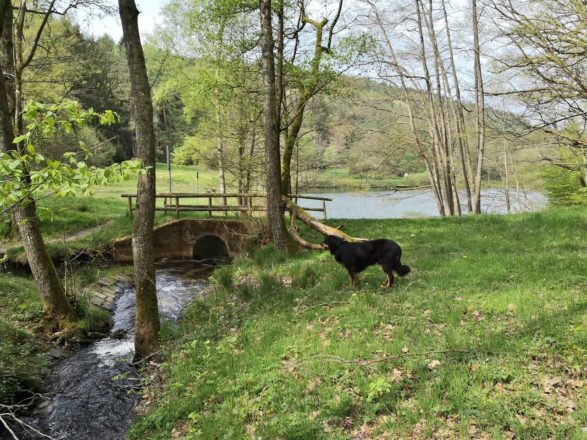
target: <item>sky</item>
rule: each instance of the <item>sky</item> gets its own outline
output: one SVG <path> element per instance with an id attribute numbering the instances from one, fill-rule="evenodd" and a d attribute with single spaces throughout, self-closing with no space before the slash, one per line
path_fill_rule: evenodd
<path id="1" fill-rule="evenodd" d="M 116 41 L 120 40 L 122 36 L 122 31 L 120 21 L 117 14 L 110 16 L 102 16 L 88 15 L 88 12 L 81 11 L 77 13 L 77 18 L 84 32 L 91 35 L 98 36 L 105 34 L 109 35 Z M 139 18 L 139 28 L 141 35 L 149 34 L 163 21 L 160 12 L 161 8 L 167 2 L 164 0 L 135 0 L 140 13 Z M 117 6 L 118 2 L 115 0 L 107 0 L 111 6 Z"/>

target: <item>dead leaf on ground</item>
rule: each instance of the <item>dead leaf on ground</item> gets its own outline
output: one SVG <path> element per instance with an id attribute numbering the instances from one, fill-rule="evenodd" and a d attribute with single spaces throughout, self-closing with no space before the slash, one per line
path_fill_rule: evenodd
<path id="1" fill-rule="evenodd" d="M 397 381 L 401 379 L 403 374 L 402 371 L 395 368 L 394 368 L 390 376 L 390 379 L 393 381 Z"/>
<path id="2" fill-rule="evenodd" d="M 561 385 L 563 383 L 562 382 L 561 378 L 557 377 L 551 377 L 547 376 L 542 379 L 542 380 L 540 384 L 542 387 L 543 391 L 547 394 L 551 394 L 554 388 Z"/>

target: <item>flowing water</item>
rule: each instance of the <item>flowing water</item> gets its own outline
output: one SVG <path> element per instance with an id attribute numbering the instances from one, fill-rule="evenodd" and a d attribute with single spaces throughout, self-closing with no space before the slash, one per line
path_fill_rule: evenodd
<path id="1" fill-rule="evenodd" d="M 327 203 L 327 214 L 329 218 L 345 218 L 352 219 L 367 218 L 374 219 L 397 218 L 432 217 L 439 216 L 434 196 L 431 190 L 423 189 L 416 189 L 412 190 L 392 191 L 344 192 L 324 192 L 313 194 L 332 199 L 332 201 Z M 547 199 L 542 193 L 535 191 L 526 191 L 520 192 L 510 191 L 511 212 L 535 211 L 544 208 L 547 203 Z M 507 213 L 505 196 L 502 190 L 489 188 L 482 191 L 482 213 Z M 321 207 L 321 202 L 310 200 L 299 200 L 302 207 Z M 464 192 L 460 197 L 463 212 L 466 212 L 466 200 Z M 320 217 L 320 213 L 316 213 L 316 217 Z"/>
<path id="2" fill-rule="evenodd" d="M 117 298 L 112 333 L 120 336 L 105 338 L 81 350 L 72 356 L 60 362 L 52 369 L 46 385 L 49 399 L 25 421 L 39 431 L 56 439 L 87 440 L 116 440 L 125 438 L 125 434 L 132 420 L 132 412 L 140 398 L 137 391 L 140 385 L 137 370 L 130 364 L 134 347 L 135 289 L 128 284 Z M 160 312 L 163 319 L 177 321 L 188 302 L 206 287 L 207 281 L 199 279 L 191 279 L 185 270 L 166 269 L 157 271 L 156 279 Z M 20 439 L 47 439 L 29 430 L 18 434 Z"/>

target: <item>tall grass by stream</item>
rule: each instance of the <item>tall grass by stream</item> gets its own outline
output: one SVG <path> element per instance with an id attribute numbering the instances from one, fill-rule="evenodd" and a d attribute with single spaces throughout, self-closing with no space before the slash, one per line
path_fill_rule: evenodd
<path id="1" fill-rule="evenodd" d="M 384 277 L 377 266 L 363 272 L 358 290 L 350 288 L 346 272 L 327 252 L 302 253 L 293 257 L 268 248 L 216 271 L 214 292 L 192 304 L 183 322 L 179 339 L 168 343 L 160 378 L 145 391 L 146 411 L 131 431 L 131 439 L 209 438 L 302 439 L 467 438 L 584 438 L 587 425 L 587 391 L 584 383 L 587 354 L 586 241 L 587 214 L 583 208 L 507 216 L 481 216 L 452 219 L 348 221 L 345 231 L 355 236 L 393 238 L 403 246 L 404 260 L 414 271 L 388 292 L 379 287 Z"/>

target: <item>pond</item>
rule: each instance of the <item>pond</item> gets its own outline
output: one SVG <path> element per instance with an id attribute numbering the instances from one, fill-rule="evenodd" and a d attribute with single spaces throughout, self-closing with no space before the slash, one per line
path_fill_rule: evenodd
<path id="1" fill-rule="evenodd" d="M 352 219 L 365 218 L 374 219 L 397 218 L 439 217 L 438 211 L 432 190 L 427 189 L 415 189 L 398 191 L 386 190 L 363 192 L 323 192 L 311 194 L 323 197 L 331 198 L 333 202 L 327 202 L 327 214 L 329 218 L 345 218 Z M 537 211 L 547 206 L 547 199 L 545 195 L 537 191 L 524 191 L 517 194 L 514 190 L 510 194 L 512 212 Z M 498 189 L 487 189 L 482 191 L 482 213 L 507 213 L 504 191 Z M 304 200 L 299 203 L 304 207 L 321 207 L 321 201 Z M 466 210 L 466 197 L 464 193 L 459 194 L 464 213 Z M 309 212 L 319 218 L 321 213 Z"/>

